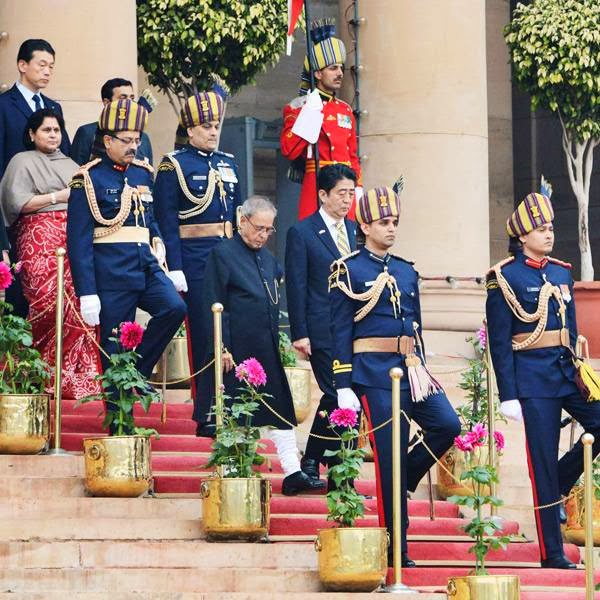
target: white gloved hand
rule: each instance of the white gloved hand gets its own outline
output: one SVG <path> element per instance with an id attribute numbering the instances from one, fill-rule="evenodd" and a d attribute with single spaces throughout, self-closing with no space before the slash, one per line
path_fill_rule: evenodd
<path id="1" fill-rule="evenodd" d="M 354 391 L 350 388 L 339 388 L 337 392 L 338 407 L 341 408 L 354 410 L 358 412 L 361 407 L 360 401 Z"/>
<path id="2" fill-rule="evenodd" d="M 292 132 L 312 144 L 317 143 L 324 117 L 323 110 L 323 104 L 317 88 L 307 96 L 307 99 L 300 112 L 292 128 Z"/>
<path id="3" fill-rule="evenodd" d="M 364 190 L 362 186 L 356 186 L 355 189 L 355 193 L 354 198 L 355 196 L 355 201 L 357 202 L 362 198 L 364 194 Z"/>
<path id="4" fill-rule="evenodd" d="M 500 402 L 500 412 L 507 418 L 518 422 L 523 420 L 522 410 L 521 406 L 520 401 L 516 399 L 504 401 Z"/>
<path id="5" fill-rule="evenodd" d="M 167 272 L 167 275 L 174 285 L 177 292 L 188 292 L 188 287 L 187 282 L 184 273 L 180 269 L 175 271 L 171 271 Z"/>
<path id="6" fill-rule="evenodd" d="M 98 295 L 85 295 L 80 297 L 80 309 L 82 317 L 85 323 L 90 326 L 95 326 L 100 324 L 99 318 L 101 309 L 101 303 Z"/>

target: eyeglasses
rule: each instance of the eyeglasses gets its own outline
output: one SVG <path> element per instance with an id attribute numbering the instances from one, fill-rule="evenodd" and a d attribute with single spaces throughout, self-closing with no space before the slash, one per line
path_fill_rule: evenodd
<path id="1" fill-rule="evenodd" d="M 266 232 L 267 236 L 270 236 L 276 232 L 276 228 L 271 226 L 270 227 L 264 226 L 257 226 L 253 223 L 252 222 L 249 217 L 245 217 L 248 222 L 258 234 L 262 234 Z"/>
<path id="2" fill-rule="evenodd" d="M 128 146 L 133 144 L 134 145 L 138 146 L 142 143 L 140 138 L 121 138 L 115 135 L 111 135 L 109 136 L 113 138 Z"/>

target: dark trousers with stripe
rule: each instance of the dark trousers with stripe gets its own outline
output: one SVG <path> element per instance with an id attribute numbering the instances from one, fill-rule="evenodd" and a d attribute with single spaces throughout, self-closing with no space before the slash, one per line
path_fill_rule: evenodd
<path id="1" fill-rule="evenodd" d="M 138 360 L 137 368 L 145 377 L 149 378 L 155 365 L 185 317 L 186 310 L 185 304 L 166 275 L 161 271 L 146 273 L 146 289 L 141 291 L 119 290 L 99 290 L 98 295 L 101 302 L 100 325 L 100 344 L 109 355 L 117 350 L 117 345 L 108 338 L 114 337 L 113 329 L 119 327 L 120 323 L 134 320 L 137 306 L 152 316 L 148 324 L 142 342 L 135 351 L 141 356 Z M 103 370 L 109 366 L 108 359 L 101 353 Z"/>
<path id="2" fill-rule="evenodd" d="M 325 411 L 329 414 L 337 408 L 337 394 L 333 380 L 331 352 L 327 349 L 317 349 L 312 351 L 310 358 L 311 366 L 319 387 L 323 393 L 317 410 L 310 433 L 326 437 L 336 437 L 330 428 L 328 418 L 319 416 L 320 411 Z M 340 446 L 339 440 L 324 440 L 309 436 L 304 457 L 316 460 L 325 465 L 332 465 L 332 459 L 324 456 L 326 450 L 337 451 Z"/>
<path id="3" fill-rule="evenodd" d="M 401 393 L 401 407 L 411 419 L 415 421 L 423 431 L 425 442 L 438 458 L 451 446 L 455 437 L 460 434 L 461 427 L 457 415 L 443 392 L 432 395 L 422 402 L 412 402 L 409 388 L 402 388 Z M 386 527 L 393 541 L 393 531 L 392 426 L 390 424 L 374 432 L 374 450 L 376 466 L 378 505 L 380 525 Z M 414 491 L 422 478 L 436 461 L 421 443 L 417 443 L 408 454 L 409 423 L 403 417 L 401 421 L 402 465 L 401 509 L 403 517 L 402 530 L 402 552 L 407 551 L 406 532 L 408 525 L 407 499 L 406 490 Z M 356 390 L 359 396 L 363 396 L 363 405 L 370 422 L 370 429 L 375 427 L 392 417 L 391 390 L 368 387 L 360 387 Z"/>
<path id="4" fill-rule="evenodd" d="M 600 402 L 587 402 L 578 393 L 564 397 L 554 398 L 529 398 L 521 400 L 525 428 L 528 464 L 533 494 L 533 501 L 536 506 L 554 503 L 563 495 L 567 495 L 583 471 L 583 454 L 581 440 L 577 442 L 571 450 L 558 459 L 561 415 L 563 409 L 578 421 L 585 431 L 596 436 L 592 451 L 595 457 L 600 451 Z M 563 544 L 560 528 L 559 506 L 551 507 L 535 511 L 535 516 L 541 559 L 553 558 L 563 555 Z"/>

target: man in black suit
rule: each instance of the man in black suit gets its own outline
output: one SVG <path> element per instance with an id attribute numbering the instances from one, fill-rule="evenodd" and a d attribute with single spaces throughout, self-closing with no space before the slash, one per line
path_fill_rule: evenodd
<path id="1" fill-rule="evenodd" d="M 310 433 L 331 437 L 332 433 L 328 428 L 328 420 L 319 416 L 321 409 L 330 412 L 337 407 L 337 395 L 333 381 L 328 284 L 331 263 L 356 249 L 355 223 L 345 217 L 353 204 L 356 182 L 356 173 L 349 167 L 342 164 L 333 164 L 320 169 L 318 180 L 319 196 L 321 204 L 319 210 L 290 228 L 287 235 L 285 263 L 287 301 L 293 346 L 310 360 L 315 377 L 323 395 Z M 320 465 L 332 462 L 324 455 L 325 450 L 338 450 L 339 442 L 310 437 L 301 463 L 302 469 L 309 476 L 319 479 Z"/>
<path id="2" fill-rule="evenodd" d="M 42 94 L 40 90 L 45 89 L 51 78 L 54 66 L 55 52 L 53 48 L 47 41 L 40 39 L 28 39 L 21 44 L 17 58 L 17 65 L 19 73 L 19 79 L 8 91 L 0 95 L 0 178 L 2 177 L 9 162 L 14 155 L 25 150 L 24 141 L 26 124 L 30 115 L 41 108 L 50 108 L 62 116 L 62 110 L 59 104 Z M 23 296 L 20 284 L 17 277 L 14 283 L 8 288 L 6 298 L 14 307 L 14 312 L 26 318 L 28 310 L 27 302 Z M 60 149 L 65 155 L 69 156 L 70 144 L 67 132 L 63 129 Z M 8 249 L 10 236 L 3 236 L 0 232 L 0 243 L 2 247 L 4 260 L 8 261 Z M 2 222 L 0 229 L 5 230 L 4 222 Z"/>
<path id="3" fill-rule="evenodd" d="M 19 73 L 19 80 L 6 92 L 0 96 L 0 179 L 3 175 L 9 161 L 16 153 L 25 150 L 23 141 L 27 120 L 32 113 L 41 108 L 50 108 L 62 116 L 62 110 L 59 104 L 41 93 L 50 81 L 54 67 L 55 51 L 47 41 L 39 39 L 30 39 L 23 42 L 20 47 L 17 58 L 17 65 Z M 69 156 L 70 142 L 67 133 L 63 131 L 60 149 L 65 155 Z"/>

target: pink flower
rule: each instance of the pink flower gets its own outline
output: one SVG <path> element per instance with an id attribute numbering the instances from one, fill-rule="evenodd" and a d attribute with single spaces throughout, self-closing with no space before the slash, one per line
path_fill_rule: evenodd
<path id="1" fill-rule="evenodd" d="M 494 437 L 496 448 L 499 452 L 503 450 L 505 446 L 505 439 L 503 434 L 499 431 L 495 431 L 494 433 Z"/>
<path id="2" fill-rule="evenodd" d="M 256 387 L 257 386 L 265 385 L 267 381 L 267 376 L 260 362 L 255 358 L 248 358 L 238 365 L 235 370 L 235 376 L 240 381 L 246 380 L 250 384 Z"/>
<path id="3" fill-rule="evenodd" d="M 322 418 L 326 418 L 328 414 L 326 410 L 322 410 L 318 412 L 319 417 Z"/>
<path id="4" fill-rule="evenodd" d="M 134 350 L 141 342 L 143 337 L 144 329 L 138 324 L 134 322 L 123 322 L 120 327 L 120 336 L 119 341 L 125 350 Z"/>
<path id="5" fill-rule="evenodd" d="M 466 435 L 463 437 L 459 436 L 455 437 L 454 442 L 455 447 L 461 451 L 465 452 L 469 452 L 473 450 L 472 443 L 468 440 Z"/>
<path id="6" fill-rule="evenodd" d="M 357 412 L 350 408 L 337 408 L 330 414 L 329 418 L 330 424 L 341 427 L 355 427 L 358 421 Z"/>
<path id="7" fill-rule="evenodd" d="M 487 333 L 486 329 L 483 325 L 478 331 L 477 333 L 477 337 L 482 351 L 484 351 L 486 347 L 487 343 Z"/>
<path id="8" fill-rule="evenodd" d="M 17 274 L 21 272 L 23 264 L 22 261 L 19 261 L 13 265 L 13 269 L 16 274 L 17 272 Z"/>
<path id="9" fill-rule="evenodd" d="M 480 423 L 478 423 L 473 426 L 472 430 L 465 434 L 464 438 L 473 448 L 480 447 L 485 445 L 488 434 L 488 432 L 484 425 Z"/>
<path id="10" fill-rule="evenodd" d="M 11 284 L 13 280 L 13 277 L 9 266 L 4 262 L 0 262 L 0 289 L 4 290 L 8 288 Z"/>

